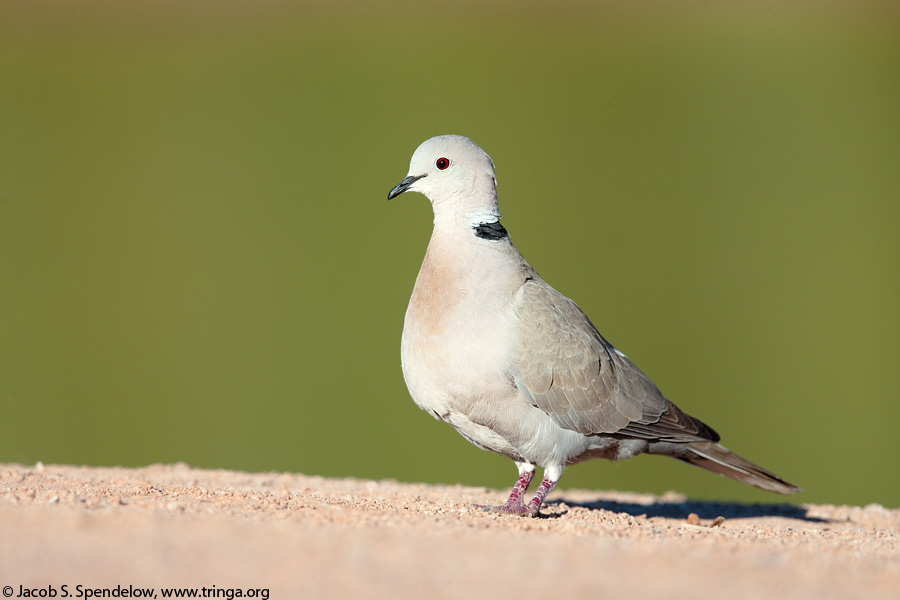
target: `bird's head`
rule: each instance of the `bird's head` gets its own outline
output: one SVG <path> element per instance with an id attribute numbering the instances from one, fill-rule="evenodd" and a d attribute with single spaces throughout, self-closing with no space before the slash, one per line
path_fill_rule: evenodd
<path id="1" fill-rule="evenodd" d="M 499 216 L 497 202 L 494 166 L 489 156 L 476 144 L 468 138 L 456 135 L 443 135 L 428 139 L 417 148 L 412 157 L 407 177 L 394 187 L 388 194 L 389 201 L 405 191 L 415 191 L 423 194 L 431 201 L 436 217 L 443 213 L 449 213 L 471 217 L 493 216 L 495 221 Z"/>

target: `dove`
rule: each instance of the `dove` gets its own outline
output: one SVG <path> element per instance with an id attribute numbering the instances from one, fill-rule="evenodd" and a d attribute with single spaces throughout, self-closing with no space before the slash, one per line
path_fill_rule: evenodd
<path id="1" fill-rule="evenodd" d="M 793 494 L 801 489 L 725 448 L 715 430 L 672 404 L 643 372 L 601 335 L 579 306 L 545 282 L 514 246 L 500 219 L 494 164 L 490 157 L 468 137 L 444 134 L 424 141 L 412 155 L 408 175 L 388 192 L 388 201 L 405 192 L 421 192 L 431 203 L 434 215 L 433 230 L 405 315 L 401 343 L 401 369 L 411 397 L 419 407 L 455 428 L 470 443 L 513 459 L 519 476 L 505 504 L 483 508 L 509 514 L 537 516 L 548 494 L 556 487 L 566 467 L 589 459 L 624 460 L 643 453 L 668 456 L 770 492 Z M 537 466 L 544 475 L 533 496 L 525 502 Z"/>

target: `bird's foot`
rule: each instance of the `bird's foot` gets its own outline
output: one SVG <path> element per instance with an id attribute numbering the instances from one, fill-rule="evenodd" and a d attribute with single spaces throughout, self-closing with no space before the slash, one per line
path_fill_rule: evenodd
<path id="1" fill-rule="evenodd" d="M 531 508 L 531 504 L 527 505 L 524 502 L 524 495 L 532 481 L 534 474 L 533 468 L 520 468 L 520 475 L 509 496 L 505 504 L 497 506 L 487 505 L 473 505 L 474 508 L 480 509 L 486 512 L 498 512 L 503 514 L 518 515 L 524 516 L 527 515 L 535 516 L 537 511 L 532 512 Z"/>
<path id="2" fill-rule="evenodd" d="M 520 475 L 505 504 L 498 506 L 470 505 L 474 508 L 480 509 L 486 512 L 498 512 L 504 514 L 536 517 L 540 516 L 540 509 L 546 497 L 555 486 L 559 478 L 558 472 L 552 480 L 550 475 L 546 473 L 533 498 L 526 504 L 524 500 L 524 496 L 534 476 L 534 469 L 520 468 Z"/>
<path id="3" fill-rule="evenodd" d="M 538 510 L 532 511 L 530 505 L 526 505 L 521 500 L 517 503 L 507 503 L 498 506 L 490 505 L 480 505 L 476 504 L 471 506 L 486 512 L 496 512 L 509 515 L 528 516 L 538 516 Z"/>
<path id="4" fill-rule="evenodd" d="M 505 504 L 500 506 L 485 506 L 475 505 L 485 511 L 499 512 L 505 514 L 536 517 L 540 515 L 540 509 L 546 497 L 555 486 L 557 482 L 545 476 L 534 496 L 526 505 L 523 500 L 523 495 L 527 486 L 531 479 L 528 477 L 526 482 L 524 477 L 520 477 L 509 498 Z"/>

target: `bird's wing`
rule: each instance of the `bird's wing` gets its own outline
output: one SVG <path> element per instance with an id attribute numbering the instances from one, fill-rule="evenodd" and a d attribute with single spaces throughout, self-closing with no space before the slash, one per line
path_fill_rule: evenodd
<path id="1" fill-rule="evenodd" d="M 545 412 L 560 426 L 584 434 L 618 434 L 647 439 L 685 442 L 690 441 L 719 439 L 714 431 L 675 407 L 637 367 L 603 338 L 576 304 L 538 278 L 523 284 L 514 306 L 517 328 L 513 350 L 511 378 L 525 399 Z"/>

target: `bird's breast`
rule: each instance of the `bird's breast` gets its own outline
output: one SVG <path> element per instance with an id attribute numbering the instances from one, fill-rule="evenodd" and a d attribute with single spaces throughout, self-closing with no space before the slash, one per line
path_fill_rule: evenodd
<path id="1" fill-rule="evenodd" d="M 496 276 L 483 271 L 478 260 L 449 260 L 441 256 L 441 249 L 429 246 L 406 312 L 401 343 L 401 356 L 404 377 L 412 397 L 419 406 L 439 416 L 454 410 L 464 410 L 466 403 L 474 401 L 471 390 L 480 390 L 486 393 L 504 393 L 511 385 L 506 375 L 509 364 L 511 322 L 514 316 L 511 306 L 514 287 Z"/>

